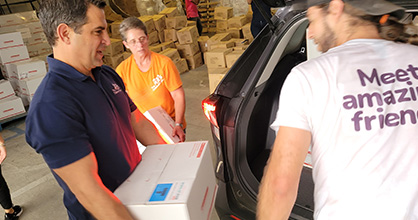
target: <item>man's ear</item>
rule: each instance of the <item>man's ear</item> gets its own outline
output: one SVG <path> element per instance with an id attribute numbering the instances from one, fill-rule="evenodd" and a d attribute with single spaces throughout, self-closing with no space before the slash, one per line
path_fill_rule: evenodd
<path id="1" fill-rule="evenodd" d="M 73 32 L 72 28 L 70 28 L 67 24 L 61 23 L 57 28 L 57 34 L 58 40 L 64 42 L 62 43 L 69 44 L 70 42 L 70 36 L 71 32 Z"/>
<path id="2" fill-rule="evenodd" d="M 336 18 L 338 18 L 343 14 L 344 8 L 344 2 L 341 0 L 333 0 L 329 3 L 329 6 L 328 10 L 331 15 L 336 16 Z"/>

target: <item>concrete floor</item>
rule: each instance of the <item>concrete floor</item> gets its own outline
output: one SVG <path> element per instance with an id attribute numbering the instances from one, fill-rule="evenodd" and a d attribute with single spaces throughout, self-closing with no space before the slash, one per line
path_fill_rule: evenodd
<path id="1" fill-rule="evenodd" d="M 3 174 L 9 186 L 14 204 L 22 205 L 24 210 L 20 220 L 55 220 L 68 219 L 66 211 L 62 201 L 62 191 L 56 182 L 42 157 L 38 154 L 26 143 L 24 134 L 25 126 L 25 118 L 21 118 L 1 125 L 4 129 L 0 132 L 6 141 L 8 155 L 6 159 L 1 165 Z M 209 140 L 211 148 L 212 157 L 215 161 L 215 152 L 209 124 L 204 115 L 201 106 L 201 101 L 209 95 L 208 78 L 206 64 L 196 69 L 185 73 L 181 75 L 184 86 L 186 97 L 186 118 L 188 126 L 187 131 L 186 141 Z M 213 212 L 211 220 L 218 219 L 216 212 Z"/>

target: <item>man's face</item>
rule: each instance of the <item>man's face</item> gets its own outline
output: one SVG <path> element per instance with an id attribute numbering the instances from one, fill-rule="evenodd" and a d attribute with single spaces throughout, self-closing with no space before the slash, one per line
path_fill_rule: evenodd
<path id="1" fill-rule="evenodd" d="M 308 9 L 307 16 L 310 22 L 308 30 L 308 37 L 314 40 L 314 41 L 318 46 L 318 50 L 322 52 L 326 52 L 331 48 L 336 46 L 336 38 L 334 32 L 328 24 L 327 16 L 322 9 L 317 6 L 313 6 Z"/>
<path id="2" fill-rule="evenodd" d="M 80 70 L 85 71 L 85 70 L 89 71 L 94 68 L 103 64 L 102 57 L 103 59 L 103 51 L 105 50 L 106 46 L 110 45 L 110 39 L 108 34 L 106 30 L 107 24 L 105 18 L 104 11 L 95 6 L 90 5 L 87 11 L 87 23 L 81 27 L 80 33 L 78 34 L 74 32 L 71 43 L 74 49 L 73 52 L 76 53 L 75 59 L 76 64 Z"/>
<path id="3" fill-rule="evenodd" d="M 124 45 L 129 49 L 130 49 L 133 54 L 138 55 L 143 55 L 148 53 L 149 51 L 148 41 L 148 37 L 143 30 L 135 28 L 131 29 L 126 32 L 126 41 L 124 41 Z"/>

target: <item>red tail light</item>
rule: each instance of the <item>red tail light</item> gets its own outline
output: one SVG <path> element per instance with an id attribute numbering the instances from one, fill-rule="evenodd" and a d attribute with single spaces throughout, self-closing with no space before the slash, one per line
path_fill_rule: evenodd
<path id="1" fill-rule="evenodd" d="M 219 98 L 218 97 L 214 95 L 210 95 L 202 101 L 202 108 L 204 112 L 205 115 L 210 122 L 217 127 L 219 127 L 217 122 L 216 113 L 215 111 L 217 106 L 216 105 L 218 101 Z"/>

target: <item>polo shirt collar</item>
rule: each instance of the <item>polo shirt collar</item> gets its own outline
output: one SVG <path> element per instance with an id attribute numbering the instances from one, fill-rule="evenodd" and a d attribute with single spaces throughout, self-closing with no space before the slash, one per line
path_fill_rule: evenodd
<path id="1" fill-rule="evenodd" d="M 56 59 L 52 56 L 54 55 L 52 54 L 47 57 L 47 61 L 49 66 L 49 71 L 72 79 L 80 81 L 84 81 L 90 78 L 91 79 L 90 77 L 83 74 L 77 70 L 73 67 L 66 63 Z M 96 77 L 95 73 L 99 72 L 101 69 L 101 67 L 97 67 L 91 70 Z"/>

